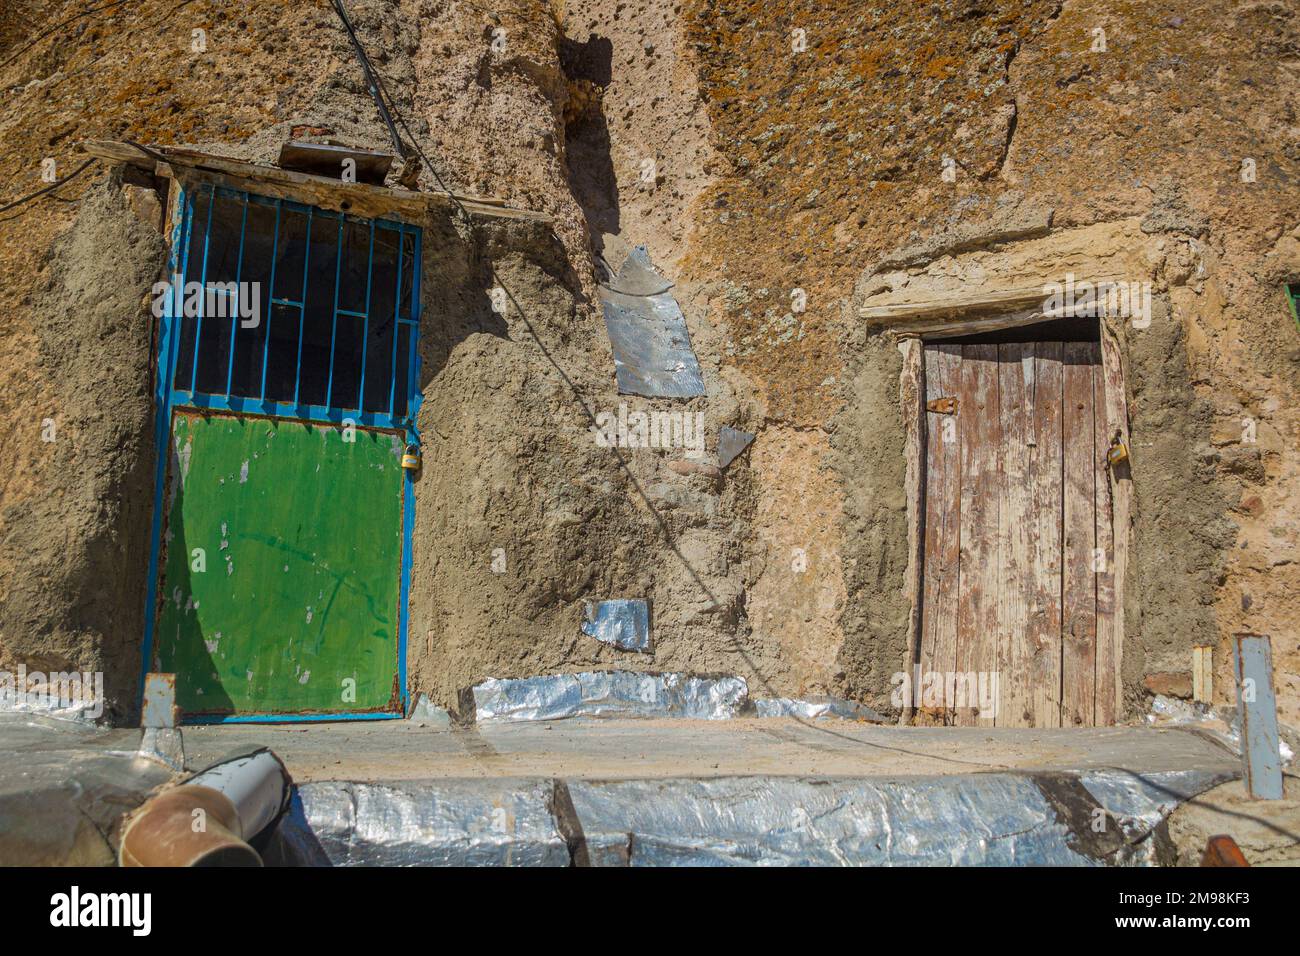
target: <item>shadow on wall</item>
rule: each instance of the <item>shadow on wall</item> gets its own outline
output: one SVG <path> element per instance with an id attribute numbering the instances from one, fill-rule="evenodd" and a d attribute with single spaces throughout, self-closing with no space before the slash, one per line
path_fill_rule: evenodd
<path id="1" fill-rule="evenodd" d="M 571 192 L 584 213 L 594 253 L 603 257 L 604 250 L 603 236 L 620 232 L 619 193 L 611 153 L 611 137 L 600 97 L 592 91 L 592 87 L 607 89 L 612 79 L 613 44 L 609 39 L 593 34 L 583 43 L 566 37 L 559 38 L 558 51 L 562 69 L 570 84 L 571 111 L 566 117 L 566 161 Z"/>
<path id="2" fill-rule="evenodd" d="M 423 227 L 421 283 L 421 316 L 419 325 L 420 387 L 426 399 L 457 345 L 470 336 L 484 334 L 500 339 L 508 339 L 508 324 L 493 303 L 491 295 L 492 283 L 490 265 L 473 246 L 472 239 L 461 234 L 452 221 L 443 219 Z"/>
<path id="3" fill-rule="evenodd" d="M 210 673 L 215 678 L 220 666 L 209 644 L 211 636 L 204 632 L 203 621 L 195 604 L 191 546 L 185 514 L 185 479 L 188 466 L 181 461 L 174 440 L 168 444 L 167 492 L 164 498 L 165 534 L 159 557 L 160 580 L 152 654 L 163 669 L 179 673 L 177 684 L 177 701 L 185 711 L 199 710 L 186 698 L 191 692 L 189 684 L 201 682 L 204 686 L 203 712 L 231 712 L 235 707 L 219 681 L 206 679 Z M 155 669 L 151 660 L 148 670 Z"/>
<path id="4" fill-rule="evenodd" d="M 550 308 L 544 316 L 530 315 L 532 319 L 543 318 L 561 340 L 568 338 L 570 322 L 556 322 L 557 315 L 568 315 L 591 301 L 582 291 L 582 282 L 562 245 L 546 223 L 526 221 L 486 223 L 471 232 L 451 218 L 439 218 L 423 226 L 419 347 L 421 365 L 419 385 L 426 400 L 457 346 L 474 335 L 487 335 L 500 340 L 511 340 L 511 330 L 505 314 L 519 312 L 518 304 L 510 301 L 513 296 L 531 304 L 549 296 L 562 306 Z M 499 286 L 492 265 L 508 259 L 525 260 L 531 274 L 527 286 L 494 292 Z"/>

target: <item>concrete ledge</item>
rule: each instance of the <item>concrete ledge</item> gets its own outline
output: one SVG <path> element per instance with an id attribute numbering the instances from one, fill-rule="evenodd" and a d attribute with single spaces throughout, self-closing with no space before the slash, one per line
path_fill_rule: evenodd
<path id="1" fill-rule="evenodd" d="M 274 749 L 299 784 L 329 780 L 366 782 L 468 777 L 595 779 L 613 780 L 763 775 L 775 777 L 817 777 L 938 776 L 998 771 L 1078 771 L 1112 768 L 1138 773 L 1192 769 L 1234 775 L 1240 771 L 1240 758 L 1209 738 L 1181 728 L 1125 727 L 1092 729 L 904 728 L 839 720 L 811 721 L 794 718 L 741 718 L 725 721 L 689 720 L 582 720 L 488 724 L 474 728 L 437 731 L 410 726 L 408 722 L 342 723 L 308 726 L 236 725 L 192 727 L 183 730 L 189 768 L 202 767 L 238 746 L 261 745 Z"/>

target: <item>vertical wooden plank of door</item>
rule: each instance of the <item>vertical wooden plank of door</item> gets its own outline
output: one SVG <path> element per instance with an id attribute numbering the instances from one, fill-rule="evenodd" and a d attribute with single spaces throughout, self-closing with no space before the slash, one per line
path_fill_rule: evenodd
<path id="1" fill-rule="evenodd" d="M 1005 726 L 1034 726 L 1033 687 L 1033 648 L 1030 642 L 1028 603 L 1035 591 L 1036 575 L 1030 544 L 1034 518 L 1030 472 L 1034 441 L 1032 410 L 1035 384 L 1035 347 L 1033 343 L 1000 344 L 998 370 L 1002 462 L 999 498 L 999 547 L 1002 554 L 999 596 L 998 678 L 999 702 L 995 723 Z"/>
<path id="2" fill-rule="evenodd" d="M 1105 395 L 1105 378 L 1098 348 L 1093 351 L 1098 363 L 1093 366 L 1094 438 L 1094 470 L 1096 494 L 1095 514 L 1097 559 L 1095 573 L 1096 601 L 1096 643 L 1095 722 L 1097 726 L 1112 726 L 1116 720 L 1118 665 L 1116 657 L 1115 624 L 1114 548 L 1112 491 L 1106 459 L 1109 442 Z"/>
<path id="3" fill-rule="evenodd" d="M 956 668 L 957 601 L 959 563 L 960 452 L 961 441 L 959 416 L 926 413 L 926 501 L 924 575 L 920 672 L 922 676 L 932 673 L 949 674 Z M 961 346 L 943 344 L 925 347 L 926 401 L 957 395 L 961 363 Z M 928 702 L 922 697 L 922 707 L 930 717 L 948 722 L 951 717 L 943 700 Z"/>
<path id="4" fill-rule="evenodd" d="M 1092 358 L 1096 349 L 1092 343 L 1070 342 L 1064 343 L 1063 392 L 1064 499 L 1063 504 L 1063 633 L 1062 726 L 1094 726 L 1095 719 L 1096 627 L 1095 573 L 1093 569 L 1096 527 Z"/>
<path id="5" fill-rule="evenodd" d="M 992 716 L 979 715 L 981 674 L 986 682 L 997 667 L 998 606 L 1000 553 L 998 549 L 1000 442 L 997 345 L 967 345 L 962 348 L 961 380 L 959 416 L 961 420 L 960 560 L 956 670 L 954 677 L 955 722 L 962 725 L 993 724 Z"/>
<path id="6" fill-rule="evenodd" d="M 1062 342 L 1035 343 L 1035 379 L 1031 414 L 1035 439 L 1030 465 L 1030 484 L 1033 494 L 1030 547 L 1032 554 L 1033 583 L 1030 593 L 1029 636 L 1033 654 L 1032 674 L 1034 725 L 1040 727 L 1059 727 L 1061 723 L 1062 645 Z"/>

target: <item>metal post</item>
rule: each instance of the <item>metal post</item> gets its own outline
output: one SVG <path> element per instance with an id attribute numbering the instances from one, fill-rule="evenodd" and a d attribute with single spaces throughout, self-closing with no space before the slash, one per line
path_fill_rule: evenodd
<path id="1" fill-rule="evenodd" d="M 1257 799 L 1282 799 L 1283 785 L 1275 695 L 1272 677 L 1271 644 L 1268 636 L 1244 633 L 1234 635 L 1234 665 L 1237 684 L 1238 709 L 1241 725 L 1242 751 L 1246 786 L 1250 795 Z"/>

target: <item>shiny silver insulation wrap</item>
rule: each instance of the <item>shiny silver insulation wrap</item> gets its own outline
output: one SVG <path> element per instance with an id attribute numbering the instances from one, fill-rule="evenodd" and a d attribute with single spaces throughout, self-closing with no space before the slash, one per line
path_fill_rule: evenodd
<path id="1" fill-rule="evenodd" d="M 889 779 L 812 779 L 769 777 L 603 781 L 451 780 L 391 785 L 312 783 L 299 788 L 305 820 L 334 865 L 384 864 L 661 866 L 668 865 L 1142 865 L 1157 862 L 1156 826 L 1180 803 L 1226 778 L 1204 770 L 1169 771 L 1143 775 L 1107 770 L 1072 774 L 995 773 Z"/>
<path id="2" fill-rule="evenodd" d="M 552 720 L 576 717 L 681 717 L 716 720 L 736 716 L 747 699 L 747 683 L 740 677 L 702 678 L 677 673 L 653 674 L 613 671 L 547 675 L 517 679 L 489 679 L 473 688 L 476 721 Z"/>
<path id="3" fill-rule="evenodd" d="M 547 780 L 438 780 L 387 785 L 337 782 L 307 784 L 298 788 L 304 820 L 333 865 L 569 866 L 571 856 L 552 815 L 552 782 Z"/>
<path id="4" fill-rule="evenodd" d="M 794 717 L 811 720 L 829 717 L 883 723 L 885 719 L 872 709 L 862 704 L 834 697 L 812 697 L 805 699 L 777 698 L 757 699 L 754 703 L 756 717 Z"/>

